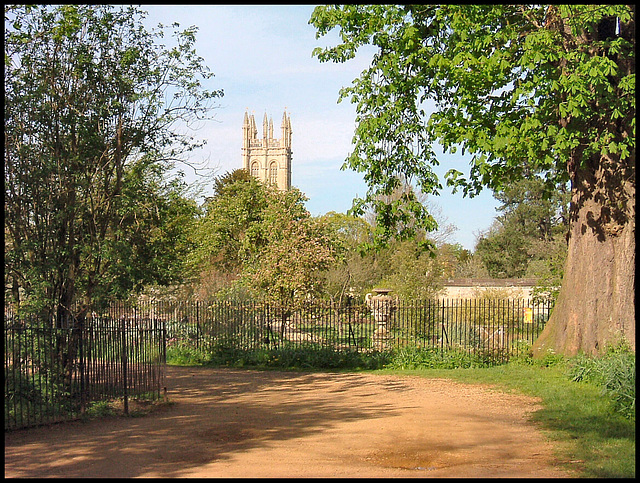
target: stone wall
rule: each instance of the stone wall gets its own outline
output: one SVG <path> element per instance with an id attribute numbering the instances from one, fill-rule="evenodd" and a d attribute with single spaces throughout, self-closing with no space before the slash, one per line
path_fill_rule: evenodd
<path id="1" fill-rule="evenodd" d="M 532 292 L 536 282 L 536 279 L 449 279 L 445 281 L 443 289 L 439 293 L 439 299 L 471 299 L 480 298 L 484 296 L 503 296 L 512 299 L 522 299 L 530 301 L 532 296 Z"/>

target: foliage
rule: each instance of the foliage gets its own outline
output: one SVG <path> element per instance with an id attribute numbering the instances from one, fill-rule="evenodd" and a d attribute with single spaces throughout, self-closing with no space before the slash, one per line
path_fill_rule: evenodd
<path id="1" fill-rule="evenodd" d="M 355 351 L 336 351 L 331 348 L 321 347 L 312 345 L 290 346 L 244 350 L 223 344 L 218 344 L 211 349 L 201 350 L 186 347 L 176 348 L 167 353 L 167 363 L 178 365 L 199 365 L 203 364 L 218 366 L 293 369 L 380 369 L 387 363 L 389 358 L 388 354 L 381 352 L 364 353 Z"/>
<path id="2" fill-rule="evenodd" d="M 274 348 L 243 349 L 224 344 L 218 344 L 211 348 L 197 348 L 187 345 L 176 345 L 167 351 L 167 363 L 177 365 L 206 365 L 240 367 L 251 367 L 293 369 L 365 369 L 369 370 L 386 368 L 397 369 L 437 368 L 444 369 L 479 367 L 488 367 L 496 362 L 489 354 L 474 354 L 456 349 L 421 348 L 417 346 L 408 346 L 390 351 L 363 352 L 359 351 L 341 351 L 328 347 L 316 346 L 312 344 L 290 345 Z"/>
<path id="3" fill-rule="evenodd" d="M 243 169 L 235 169 L 235 170 L 228 172 L 221 176 L 215 178 L 213 185 L 213 198 L 215 198 L 224 195 L 225 191 L 227 187 L 231 188 L 233 184 L 239 181 L 243 181 L 248 182 L 252 180 L 251 176 L 247 170 Z"/>
<path id="4" fill-rule="evenodd" d="M 93 419 L 111 417 L 117 414 L 115 410 L 111 401 L 96 401 L 95 403 L 89 404 L 83 417 L 87 419 Z"/>
<path id="5" fill-rule="evenodd" d="M 276 202 L 266 207 L 262 222 L 253 233 L 266 242 L 263 248 L 255 251 L 249 262 L 243 275 L 243 281 L 264 296 L 266 300 L 276 302 L 283 306 L 296 306 L 311 296 L 320 293 L 320 279 L 317 274 L 331 266 L 340 255 L 341 246 L 323 221 L 311 217 L 306 211 L 298 213 L 303 201 L 301 193 L 295 189 L 284 192 L 277 191 L 273 188 Z"/>
<path id="6" fill-rule="evenodd" d="M 406 237 L 415 228 L 433 229 L 434 223 L 427 210 L 413 199 L 384 201 L 405 179 L 427 195 L 436 194 L 443 188 L 435 169 L 439 162 L 436 144 L 448 155 L 460 151 L 471 160 L 468 175 L 454 168 L 445 173 L 446 185 L 473 197 L 486 187 L 498 193 L 518 179 L 538 177 L 544 186 L 542 200 L 571 183 L 569 231 L 572 249 L 566 259 L 565 283 L 557 300 L 567 313 L 552 317 L 533 352 L 540 352 L 548 345 L 571 354 L 577 346 L 593 352 L 606 341 L 612 325 L 620 324 L 633 335 L 633 267 L 635 210 L 635 7 L 629 5 L 332 5 L 315 7 L 310 20 L 319 38 L 336 28 L 340 40 L 334 47 L 316 48 L 313 53 L 320 61 L 344 62 L 356 56 L 359 48 L 371 44 L 374 52 L 370 65 L 350 86 L 341 89 L 339 100 L 350 99 L 356 106 L 357 125 L 352 150 L 343 166 L 362 173 L 369 189 L 364 199 L 356 199 L 352 210 L 359 214 L 368 204 L 376 207 L 378 244 L 387 242 L 401 226 Z M 604 304 L 611 307 L 612 317 L 604 311 L 584 310 L 606 287 L 593 283 L 578 291 L 576 285 L 589 278 L 604 280 L 615 278 L 620 297 L 608 291 Z M 580 320 L 577 330 L 566 330 L 567 320 Z M 596 255 L 604 257 L 596 264 Z M 518 253 L 517 245 L 509 252 Z"/>
<path id="7" fill-rule="evenodd" d="M 460 243 L 444 243 L 438 247 L 437 256 L 440 259 L 443 266 L 443 277 L 448 278 L 456 278 L 460 272 L 462 268 L 469 265 L 473 257 L 473 253 L 469 250 L 464 248 Z"/>
<path id="8" fill-rule="evenodd" d="M 232 290 L 235 294 L 246 289 L 260 299 L 277 302 L 283 306 L 291 306 L 321 291 L 319 272 L 327 269 L 340 257 L 341 245 L 334 231 L 330 229 L 325 221 L 311 217 L 304 205 L 306 199 L 298 189 L 280 191 L 276 187 L 264 184 L 252 177 L 246 178 L 242 175 L 229 173 L 217 181 L 218 191 L 206 204 L 206 215 L 200 222 L 195 235 L 197 246 L 192 258 L 192 264 L 222 274 L 231 274 Z"/>
<path id="9" fill-rule="evenodd" d="M 119 225 L 110 231 L 112 235 L 104 241 L 104 259 L 108 261 L 100 275 L 101 284 L 94 289 L 94 297 L 99 300 L 124 300 L 131 294 L 140 293 L 147 285 L 166 286 L 181 281 L 191 275 L 185 258 L 194 246 L 190 237 L 199 209 L 194 200 L 188 197 L 188 188 L 179 177 L 168 182 L 164 182 L 162 170 L 150 160 L 144 158 L 133 162 L 125 168 L 120 205 L 115 213 L 120 219 Z"/>
<path id="10" fill-rule="evenodd" d="M 377 278 L 377 267 L 374 254 L 365 252 L 359 248 L 370 239 L 371 227 L 363 218 L 341 213 L 330 212 L 321 217 L 322 220 L 332 232 L 343 248 L 343 255 L 322 273 L 323 281 L 323 295 L 331 301 L 341 305 L 345 298 L 351 296 L 359 296 L 367 291 Z"/>
<path id="11" fill-rule="evenodd" d="M 532 292 L 532 299 L 535 303 L 546 302 L 555 302 L 558 297 L 562 284 L 564 269 L 567 257 L 567 248 L 566 237 L 563 235 L 555 235 L 551 240 L 540 242 L 538 247 L 534 249 L 539 253 L 543 253 L 544 248 L 546 256 L 530 261 L 526 276 L 536 278 L 536 283 Z"/>
<path id="12" fill-rule="evenodd" d="M 438 290 L 442 288 L 442 280 L 444 273 L 444 268 L 442 258 L 437 258 L 436 253 L 425 251 L 414 240 L 404 240 L 390 243 L 388 247 L 381 249 L 378 258 L 381 271 L 381 280 L 377 284 L 391 289 L 399 296 L 404 299 L 429 299 L 434 298 Z"/>
<path id="13" fill-rule="evenodd" d="M 459 265 L 467 263 L 472 254 L 458 244 L 449 244 L 446 240 L 455 227 L 446 224 L 440 216 L 435 217 L 442 229 L 428 233 L 422 231 L 412 240 L 405 240 L 400 237 L 392 237 L 385 247 L 379 247 L 377 251 L 368 249 L 374 237 L 374 229 L 366 218 L 332 212 L 323 217 L 335 232 L 344 249 L 344 256 L 323 274 L 325 291 L 331 300 L 342 300 L 346 294 L 353 296 L 361 296 L 376 286 L 389 288 L 404 299 L 431 298 L 441 287 L 443 278 L 451 278 Z M 425 239 L 431 247 L 427 251 Z"/>
<path id="14" fill-rule="evenodd" d="M 474 353 L 459 349 L 449 349 L 443 350 L 433 347 L 423 347 L 411 345 L 400 348 L 394 349 L 390 357 L 390 361 L 385 367 L 391 369 L 446 369 L 480 367 L 487 367 L 495 363 L 490 354 Z"/>
<path id="15" fill-rule="evenodd" d="M 24 377 L 19 370 L 12 367 L 5 366 L 5 429 L 12 426 L 15 421 L 31 420 L 38 421 L 45 421 L 53 419 L 57 413 L 69 412 L 75 415 L 79 410 L 79 405 L 73 400 L 60 382 L 60 378 L 52 371 L 41 371 L 44 373 L 36 378 Z"/>
<path id="16" fill-rule="evenodd" d="M 635 387 L 636 383 L 635 354 L 625 344 L 621 345 L 609 348 L 603 356 L 596 358 L 581 354 L 570 361 L 568 373 L 572 381 L 578 382 L 582 381 L 594 383 L 602 388 L 602 394 L 610 397 L 613 401 L 613 408 L 627 418 L 635 420 Z"/>
<path id="17" fill-rule="evenodd" d="M 502 204 L 496 209 L 501 213 L 488 231 L 481 235 L 477 242 L 474 254 L 481 259 L 491 276 L 497 278 L 518 278 L 530 275 L 544 277 L 548 284 L 553 279 L 559 287 L 562 276 L 562 269 L 566 256 L 566 236 L 568 224 L 568 199 L 566 191 L 560 190 L 545 198 L 543 182 L 537 178 L 518 180 L 509 184 L 501 191 L 494 195 Z"/>
<path id="18" fill-rule="evenodd" d="M 66 310 L 76 302 L 86 303 L 134 291 L 146 282 L 166 283 L 180 278 L 181 261 L 188 246 L 184 236 L 196 206 L 185 198 L 185 186 L 178 180 L 166 179 L 170 168 L 201 143 L 188 134 L 179 134 L 176 126 L 208 117 L 211 100 L 222 95 L 222 91 L 206 91 L 200 81 L 212 76 L 194 51 L 195 29 L 175 30 L 176 46 L 168 49 L 157 41 L 164 36 L 164 28 L 148 32 L 141 26 L 143 13 L 133 7 L 116 7 L 107 5 L 5 6 L 5 279 L 11 284 L 13 299 L 43 310 Z"/>
<path id="19" fill-rule="evenodd" d="M 467 196 L 477 194 L 484 185 L 498 192 L 513 180 L 540 173 L 548 193 L 569 181 L 567 163 L 586 161 L 593 153 L 629 156 L 634 149 L 634 136 L 620 137 L 610 119 L 633 124 L 634 75 L 624 71 L 610 57 L 633 58 L 633 45 L 625 36 L 598 36 L 596 29 L 617 16 L 624 25 L 634 18 L 631 8 L 621 5 L 555 6 L 477 5 L 333 5 L 316 7 L 310 20 L 319 37 L 338 27 L 341 43 L 333 47 L 313 50 L 320 61 L 344 62 L 354 57 L 359 47 L 370 44 L 377 48 L 371 64 L 351 86 L 341 89 L 340 100 L 348 98 L 358 106 L 354 150 L 343 165 L 363 173 L 370 189 L 365 199 L 355 201 L 356 212 L 368 203 L 378 206 L 377 196 L 392 193 L 401 175 L 417 182 L 422 193 L 436 194 L 442 187 L 432 167 L 438 164 L 432 145 L 439 142 L 446 152 L 455 153 L 459 146 L 473 157 L 469 180 L 456 170 L 447 172 L 447 184 L 462 189 Z M 406 214 L 397 202 L 386 209 L 379 207 L 378 222 L 386 227 L 396 225 Z M 406 211 L 411 211 L 418 222 L 429 226 L 432 221 L 418 205 L 411 205 Z M 584 145 L 578 160 L 574 148 Z M 425 110 L 436 108 L 428 117 Z"/>
<path id="20" fill-rule="evenodd" d="M 208 200 L 205 206 L 205 215 L 198 223 L 194 237 L 196 244 L 195 250 L 190 256 L 193 267 L 210 267 L 221 272 L 237 274 L 242 270 L 243 264 L 253 246 L 254 251 L 263 241 L 251 236 L 251 227 L 261 221 L 262 211 L 268 204 L 267 192 L 256 179 L 252 178 L 246 181 L 239 181 L 229 185 L 218 195 Z"/>

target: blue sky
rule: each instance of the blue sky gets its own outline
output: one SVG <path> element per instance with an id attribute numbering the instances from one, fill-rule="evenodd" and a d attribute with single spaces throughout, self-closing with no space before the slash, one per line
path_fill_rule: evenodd
<path id="1" fill-rule="evenodd" d="M 145 22 L 150 28 L 160 22 L 168 26 L 177 21 L 184 28 L 194 25 L 198 27 L 196 50 L 215 75 L 206 87 L 225 90 L 213 120 L 202 124 L 196 136 L 208 140 L 206 147 L 194 154 L 195 161 L 204 164 L 218 175 L 241 167 L 242 123 L 245 111 L 254 113 L 260 136 L 263 117 L 265 113 L 274 120 L 274 130 L 277 134 L 285 107 L 291 117 L 293 154 L 292 171 L 292 184 L 310 198 L 306 205 L 312 215 L 320 215 L 330 211 L 345 212 L 350 208 L 353 198 L 367 193 L 361 174 L 340 168 L 349 153 L 355 125 L 355 107 L 346 100 L 337 104 L 339 90 L 352 82 L 368 64 L 373 51 L 367 48 L 356 58 L 343 64 L 321 63 L 310 54 L 315 47 L 337 44 L 336 32 L 315 40 L 315 30 L 308 22 L 314 7 L 310 5 L 156 5 L 145 5 L 141 8 L 149 13 Z M 430 197 L 430 203 L 440 209 L 441 223 L 454 225 L 457 229 L 447 240 L 473 250 L 477 234 L 491 226 L 497 204 L 490 191 L 486 191 L 476 198 L 468 199 L 445 188 L 439 197 Z M 437 170 L 441 176 L 451 167 L 468 173 L 468 161 L 458 156 L 445 156 Z M 195 175 L 185 169 L 188 179 Z"/>

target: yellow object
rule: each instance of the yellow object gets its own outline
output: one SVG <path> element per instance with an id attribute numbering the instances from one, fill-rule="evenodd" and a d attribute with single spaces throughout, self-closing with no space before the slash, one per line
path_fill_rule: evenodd
<path id="1" fill-rule="evenodd" d="M 524 309 L 524 322 L 527 323 L 533 323 L 533 309 L 528 307 L 527 307 L 525 308 Z"/>

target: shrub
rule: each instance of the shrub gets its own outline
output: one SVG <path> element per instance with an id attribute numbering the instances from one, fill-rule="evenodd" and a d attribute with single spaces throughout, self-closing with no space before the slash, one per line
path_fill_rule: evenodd
<path id="1" fill-rule="evenodd" d="M 487 367 L 493 363 L 493 355 L 483 352 L 470 352 L 460 349 L 442 349 L 430 347 L 421 347 L 414 344 L 391 350 L 390 361 L 384 366 L 393 369 L 416 369 L 420 368 L 429 369 L 445 369 L 479 367 Z"/>
<path id="2" fill-rule="evenodd" d="M 594 383 L 602 388 L 602 394 L 611 398 L 614 410 L 620 413 L 629 419 L 635 419 L 635 354 L 623 343 L 608 349 L 602 357 L 593 358 L 582 354 L 573 359 L 569 366 L 568 375 L 572 381 Z"/>

